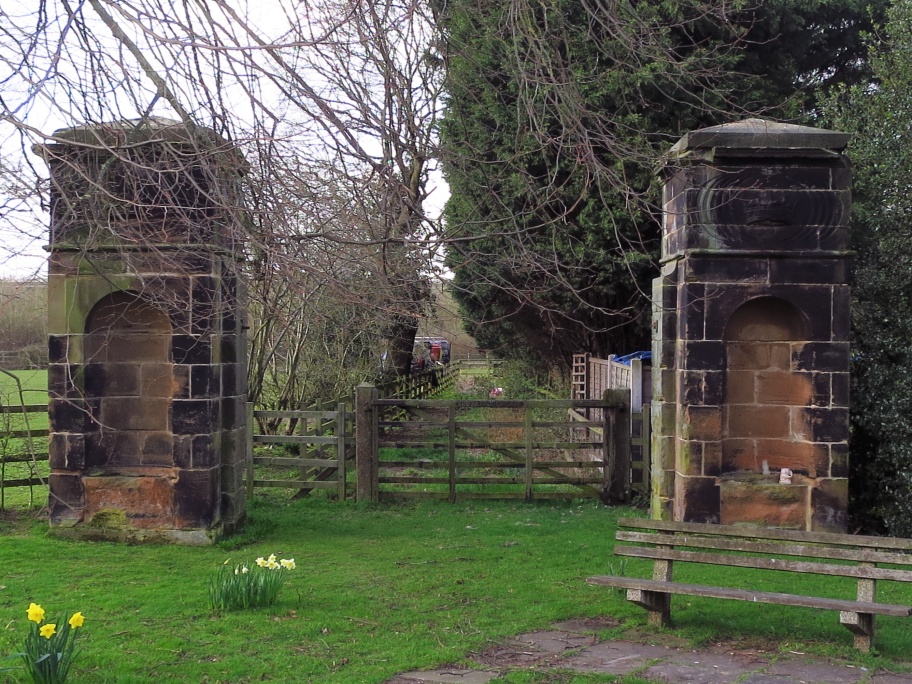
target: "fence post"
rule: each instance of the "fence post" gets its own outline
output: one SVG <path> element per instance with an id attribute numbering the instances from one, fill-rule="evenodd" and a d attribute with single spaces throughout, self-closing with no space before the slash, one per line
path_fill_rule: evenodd
<path id="1" fill-rule="evenodd" d="M 251 402 L 246 402 L 246 423 L 247 427 L 246 434 L 246 453 L 245 455 L 247 467 L 247 488 L 246 497 L 252 497 L 254 484 L 254 467 L 253 463 L 254 447 L 254 432 L 255 428 L 254 417 L 254 404 Z"/>
<path id="2" fill-rule="evenodd" d="M 378 456 L 375 439 L 376 423 L 379 414 L 374 404 L 378 395 L 376 387 L 369 383 L 362 383 L 355 388 L 355 433 L 356 467 L 357 482 L 356 487 L 356 500 L 378 502 Z"/>
<path id="3" fill-rule="evenodd" d="M 524 416 L 525 450 L 525 502 L 531 502 L 533 498 L 533 437 L 533 411 L 528 402 L 525 407 Z"/>
<path id="4" fill-rule="evenodd" d="M 340 501 L 345 501 L 346 497 L 346 481 L 347 477 L 346 466 L 346 406 L 344 402 L 340 402 L 337 406 L 336 421 L 335 427 L 336 439 L 337 459 L 338 497 Z"/>
<path id="5" fill-rule="evenodd" d="M 603 400 L 613 408 L 606 408 L 603 440 L 609 454 L 607 479 L 608 489 L 607 494 L 610 500 L 627 503 L 630 499 L 630 394 L 628 389 L 609 389 L 604 392 Z"/>

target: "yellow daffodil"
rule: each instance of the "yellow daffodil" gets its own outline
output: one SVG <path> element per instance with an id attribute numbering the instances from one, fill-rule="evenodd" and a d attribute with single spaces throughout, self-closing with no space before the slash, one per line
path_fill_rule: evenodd
<path id="1" fill-rule="evenodd" d="M 266 568 L 272 570 L 276 569 L 280 567 L 278 563 L 273 559 L 268 561 L 267 561 L 265 565 Z"/>
<path id="2" fill-rule="evenodd" d="M 83 626 L 85 621 L 84 617 L 81 612 L 75 612 L 68 621 L 71 628 L 75 629 Z"/>
<path id="3" fill-rule="evenodd" d="M 276 554 L 270 554 L 270 555 L 267 560 L 267 563 L 276 563 L 277 559 L 275 555 Z"/>
<path id="4" fill-rule="evenodd" d="M 39 623 L 43 621 L 45 616 L 45 612 L 43 608 L 39 605 L 32 602 L 27 610 L 27 614 L 28 620 L 34 622 Z"/>
<path id="5" fill-rule="evenodd" d="M 256 564 L 260 567 L 264 567 L 267 563 L 267 561 L 262 557 L 260 557 L 255 560 Z"/>
<path id="6" fill-rule="evenodd" d="M 39 630 L 39 634 L 47 639 L 49 639 L 53 636 L 56 631 L 56 624 L 49 623 L 42 626 Z"/>
<path id="7" fill-rule="evenodd" d="M 282 559 L 280 562 L 281 566 L 286 569 L 291 570 L 295 569 L 296 565 L 294 559 Z"/>

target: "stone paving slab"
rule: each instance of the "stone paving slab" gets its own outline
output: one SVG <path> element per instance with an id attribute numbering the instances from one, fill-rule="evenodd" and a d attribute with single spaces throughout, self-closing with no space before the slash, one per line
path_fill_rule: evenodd
<path id="1" fill-rule="evenodd" d="M 719 645 L 697 650 L 622 640 L 600 642 L 593 635 L 581 633 L 593 629 L 583 620 L 558 623 L 556 629 L 522 634 L 489 649 L 474 658 L 482 669 L 473 670 L 446 668 L 425 672 L 411 672 L 400 675 L 385 684 L 449 684 L 457 681 L 466 684 L 487 684 L 511 669 L 562 669 L 616 675 L 634 674 L 652 682 L 672 684 L 912 684 L 912 674 L 875 672 L 843 662 L 833 662 L 799 653 L 779 653 L 729 648 Z"/>
<path id="2" fill-rule="evenodd" d="M 386 682 L 389 684 L 486 684 L 499 676 L 501 672 L 482 670 L 472 670 L 448 668 L 437 670 L 406 673 Z"/>

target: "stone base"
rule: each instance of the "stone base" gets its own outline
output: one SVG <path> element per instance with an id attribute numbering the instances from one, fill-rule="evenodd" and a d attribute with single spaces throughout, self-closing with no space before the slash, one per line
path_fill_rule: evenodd
<path id="1" fill-rule="evenodd" d="M 208 546 L 213 544 L 225 535 L 225 530 L 219 526 L 207 530 L 177 529 L 142 529 L 123 527 L 107 527 L 79 524 L 77 525 L 51 525 L 48 535 L 57 537 L 82 541 L 101 541 L 127 543 L 173 544 L 192 546 Z"/>
<path id="2" fill-rule="evenodd" d="M 806 484 L 798 484 L 784 485 L 767 481 L 771 476 L 758 475 L 756 481 L 732 480 L 721 480 L 719 484 L 721 504 L 720 511 L 720 522 L 725 525 L 749 524 L 765 527 L 802 530 L 809 530 L 808 517 L 810 506 L 810 486 Z"/>

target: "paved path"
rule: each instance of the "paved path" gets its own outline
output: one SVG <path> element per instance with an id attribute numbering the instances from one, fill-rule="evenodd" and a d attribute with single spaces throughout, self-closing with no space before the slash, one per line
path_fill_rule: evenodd
<path id="1" fill-rule="evenodd" d="M 912 675 L 868 670 L 845 662 L 831 661 L 797 652 L 774 653 L 742 648 L 734 650 L 723 645 L 698 650 L 652 645 L 627 640 L 601 641 L 591 635 L 591 621 L 571 621 L 559 624 L 552 630 L 519 635 L 502 646 L 492 648 L 474 659 L 479 663 L 479 669 L 444 668 L 432 671 L 403 673 L 386 684 L 487 684 L 511 669 L 562 669 L 584 672 L 620 675 L 633 674 L 651 681 L 676 684 L 912 684 Z"/>

